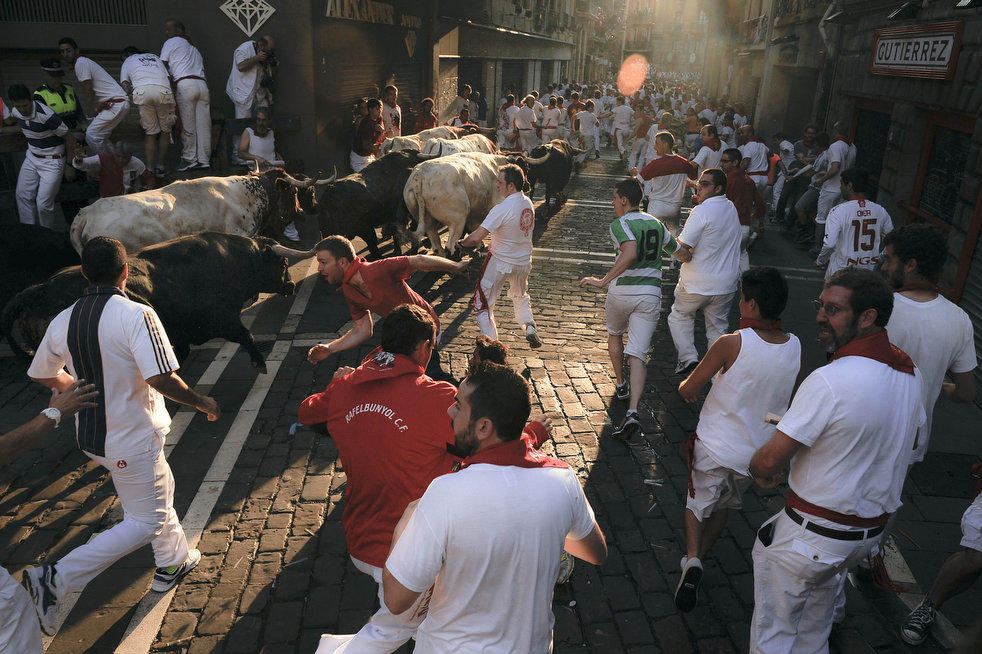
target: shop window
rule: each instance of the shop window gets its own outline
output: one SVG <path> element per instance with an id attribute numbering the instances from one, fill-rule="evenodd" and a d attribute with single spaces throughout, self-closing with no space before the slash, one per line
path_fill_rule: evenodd
<path id="1" fill-rule="evenodd" d="M 89 0 L 82 2 L 75 0 L 3 0 L 0 4 L 0 22 L 43 22 L 126 25 L 147 25 L 147 0 Z"/>
<path id="2" fill-rule="evenodd" d="M 915 205 L 920 212 L 927 214 L 936 221 L 941 221 L 947 225 L 951 224 L 963 180 L 971 140 L 970 135 L 958 130 L 938 125 L 932 125 L 926 163 L 920 183 L 917 201 Z"/>

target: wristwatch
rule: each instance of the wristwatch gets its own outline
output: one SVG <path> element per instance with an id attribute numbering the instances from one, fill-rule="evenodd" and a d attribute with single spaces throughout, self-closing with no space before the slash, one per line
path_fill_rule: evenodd
<path id="1" fill-rule="evenodd" d="M 41 412 L 41 416 L 42 415 L 55 422 L 55 428 L 59 427 L 62 415 L 59 409 L 52 407 L 48 407 Z"/>

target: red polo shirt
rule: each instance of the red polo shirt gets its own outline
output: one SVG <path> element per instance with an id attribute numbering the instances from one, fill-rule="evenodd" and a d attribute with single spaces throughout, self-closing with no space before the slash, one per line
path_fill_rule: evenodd
<path id="1" fill-rule="evenodd" d="M 737 167 L 727 174 L 726 197 L 735 205 L 741 225 L 747 226 L 751 225 L 753 220 L 758 220 L 763 217 L 765 210 L 765 204 L 756 184 L 741 168 Z"/>
<path id="2" fill-rule="evenodd" d="M 453 404 L 456 390 L 452 384 L 431 380 L 417 363 L 408 357 L 379 350 L 353 372 L 333 380 L 323 392 L 307 397 L 298 410 L 299 421 L 306 425 L 325 424 L 336 445 L 347 479 L 343 523 L 349 554 L 358 560 L 382 568 L 390 548 L 393 530 L 410 502 L 420 498 L 431 481 L 438 476 L 451 472 L 455 458 L 447 452 L 447 444 L 454 441 L 448 409 Z"/>
<path id="3" fill-rule="evenodd" d="M 440 322 L 432 306 L 410 287 L 405 280 L 412 275 L 413 271 L 407 256 L 385 258 L 375 262 L 367 262 L 357 257 L 346 270 L 341 286 L 353 320 L 357 320 L 372 312 L 384 317 L 401 304 L 414 304 L 426 310 L 432 317 L 439 332 Z M 356 272 L 360 272 L 361 277 L 369 291 L 371 297 L 366 297 L 349 281 Z"/>

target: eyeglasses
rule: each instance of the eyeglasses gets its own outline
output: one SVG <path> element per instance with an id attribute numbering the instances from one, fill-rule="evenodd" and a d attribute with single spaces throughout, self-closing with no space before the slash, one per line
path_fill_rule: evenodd
<path id="1" fill-rule="evenodd" d="M 817 312 L 824 310 L 825 314 L 830 317 L 834 316 L 841 311 L 845 310 L 844 308 L 834 304 L 825 303 L 820 299 L 815 299 L 811 301 Z"/>

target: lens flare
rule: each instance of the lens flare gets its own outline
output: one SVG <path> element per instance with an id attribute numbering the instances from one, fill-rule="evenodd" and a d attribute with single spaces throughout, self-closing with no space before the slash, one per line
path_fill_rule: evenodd
<path id="1" fill-rule="evenodd" d="M 639 90 L 647 77 L 648 69 L 648 63 L 644 56 L 637 54 L 633 54 L 626 58 L 622 64 L 617 77 L 617 86 L 620 93 L 625 96 L 631 96 Z"/>

